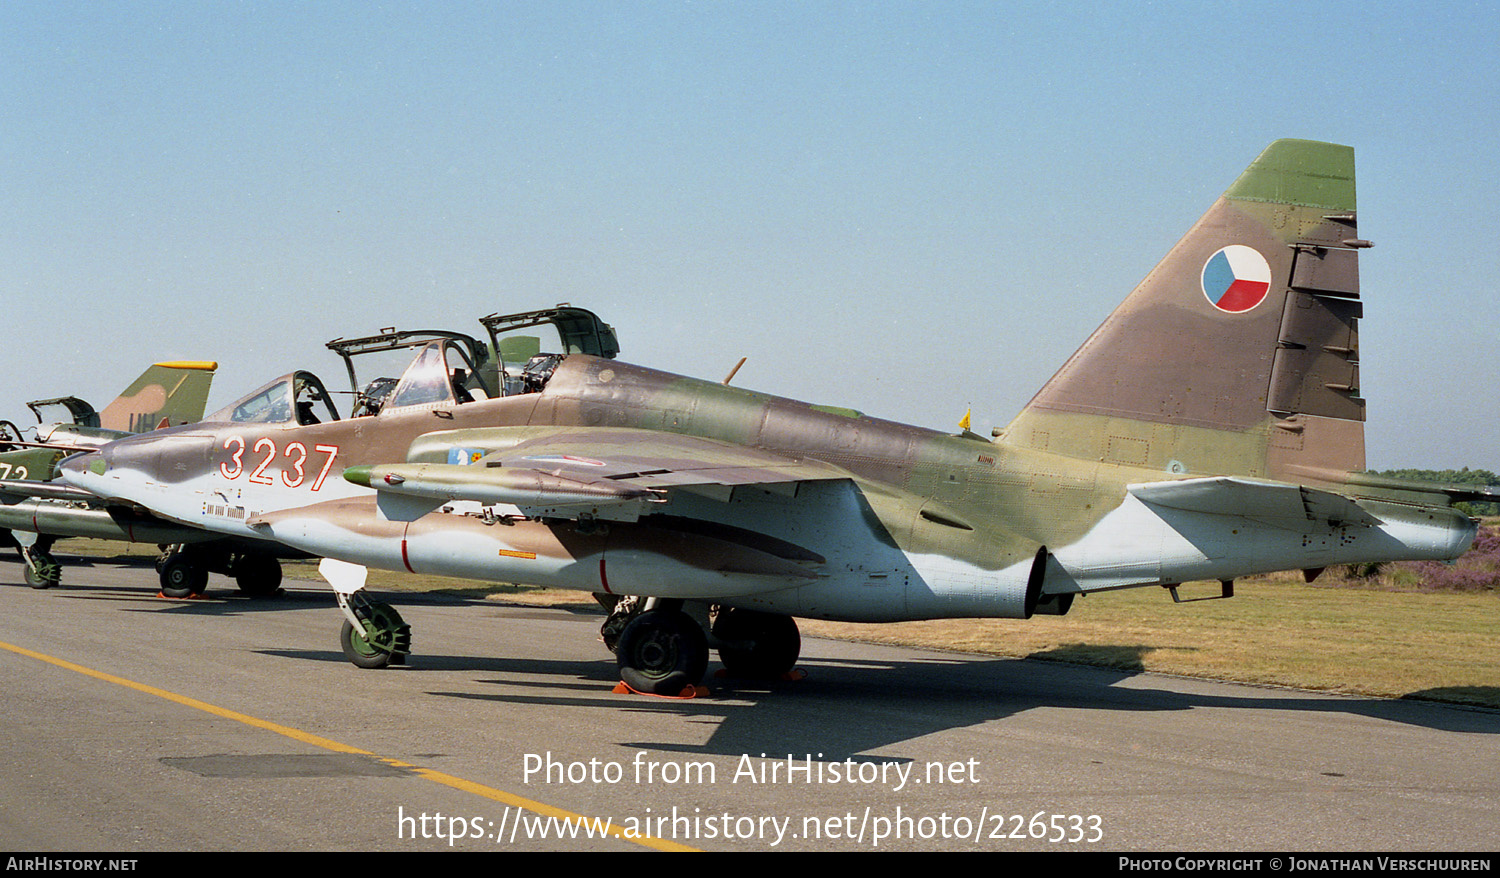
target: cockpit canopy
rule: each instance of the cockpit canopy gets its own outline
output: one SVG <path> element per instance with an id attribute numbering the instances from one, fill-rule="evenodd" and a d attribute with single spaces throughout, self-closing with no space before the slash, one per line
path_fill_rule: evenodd
<path id="1" fill-rule="evenodd" d="M 563 304 L 550 309 L 506 315 L 491 315 L 480 320 L 490 334 L 491 347 L 464 333 L 434 330 L 396 331 L 393 327 L 370 337 L 331 340 L 326 346 L 344 359 L 354 400 L 350 417 L 366 417 L 387 411 L 455 405 L 496 397 L 541 392 L 559 363 L 573 352 L 612 359 L 619 349 L 614 330 L 589 311 Z M 339 420 L 338 412 L 324 383 L 310 372 L 298 371 L 266 384 L 206 418 L 218 422 L 308 425 Z M 395 355 L 413 348 L 417 353 L 397 378 L 379 377 L 364 383 L 356 376 L 355 358 L 368 367 L 367 355 Z M 518 330 L 550 324 L 556 330 L 562 353 L 542 353 L 540 337 L 516 334 Z"/>
<path id="2" fill-rule="evenodd" d="M 266 424 L 292 423 L 306 425 L 339 420 L 339 415 L 326 388 L 317 376 L 307 371 L 298 371 L 273 380 L 209 416 L 205 420 L 219 422 Z"/>
<path id="3" fill-rule="evenodd" d="M 356 402 L 351 416 L 358 417 L 396 409 L 452 404 L 487 397 L 481 385 L 469 381 L 475 370 L 472 362 L 462 349 L 445 339 L 423 345 L 399 378 L 377 378 L 356 392 Z M 311 372 L 299 371 L 271 381 L 208 417 L 211 421 L 252 424 L 295 424 L 304 426 L 339 420 L 339 415 L 330 394 L 321 380 Z"/>
<path id="4" fill-rule="evenodd" d="M 468 402 L 488 396 L 481 382 L 471 380 L 476 374 L 475 364 L 464 350 L 449 339 L 430 342 L 421 348 L 399 379 L 377 378 L 358 393 L 355 416 L 399 408 Z"/>

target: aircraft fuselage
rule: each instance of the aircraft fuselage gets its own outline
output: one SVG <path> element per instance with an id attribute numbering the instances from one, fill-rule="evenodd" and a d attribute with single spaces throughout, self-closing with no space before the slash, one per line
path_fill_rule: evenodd
<path id="1" fill-rule="evenodd" d="M 1136 467 L 1066 458 L 968 436 L 955 436 L 583 355 L 564 360 L 542 392 L 464 403 L 438 403 L 316 425 L 203 423 L 116 442 L 103 452 L 104 466 L 82 457 L 67 465 L 75 485 L 150 508 L 164 517 L 220 533 L 277 540 L 308 552 L 383 568 L 626 594 L 706 599 L 794 615 L 874 621 L 955 616 L 1024 617 L 1048 605 L 1048 596 L 1372 560 L 1455 557 L 1468 547 L 1475 525 L 1451 509 L 1383 507 L 1379 525 L 1312 521 L 1266 527 L 1239 516 L 1161 507 L 1130 495 L 1127 486 L 1171 477 Z M 633 521 L 522 520 L 465 500 L 408 516 L 378 507 L 374 491 L 341 478 L 346 467 L 451 457 L 454 447 L 489 453 L 513 439 L 498 427 L 569 427 L 661 431 L 746 446 L 839 467 L 849 478 L 801 482 L 788 491 L 743 486 L 718 494 L 673 490 Z"/>

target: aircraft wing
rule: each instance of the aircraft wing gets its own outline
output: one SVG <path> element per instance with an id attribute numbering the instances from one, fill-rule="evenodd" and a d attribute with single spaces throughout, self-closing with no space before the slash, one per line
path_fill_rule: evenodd
<path id="1" fill-rule="evenodd" d="M 1130 485 L 1126 489 L 1141 501 L 1158 506 L 1199 513 L 1239 516 L 1286 526 L 1300 526 L 1313 521 L 1329 525 L 1377 525 L 1381 522 L 1362 508 L 1353 500 L 1340 494 L 1293 484 L 1232 477 L 1211 477 Z"/>
<path id="2" fill-rule="evenodd" d="M 667 493 L 678 489 L 727 501 L 734 487 L 751 486 L 791 494 L 802 481 L 849 479 L 847 471 L 820 461 L 793 457 L 753 447 L 699 437 L 628 428 L 497 428 L 455 432 L 444 437 L 447 463 L 417 462 L 350 468 L 344 478 L 382 492 L 435 501 L 458 500 L 514 504 L 530 515 L 604 514 L 634 519 L 644 503 L 665 501 Z M 431 460 L 445 449 L 428 443 L 418 458 Z"/>

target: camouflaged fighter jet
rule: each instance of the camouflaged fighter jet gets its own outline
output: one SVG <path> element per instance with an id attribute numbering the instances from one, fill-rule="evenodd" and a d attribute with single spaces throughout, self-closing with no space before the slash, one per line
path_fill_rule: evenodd
<path id="1" fill-rule="evenodd" d="M 64 486 L 51 484 L 57 463 L 70 453 L 91 449 L 132 434 L 201 420 L 217 363 L 192 361 L 154 363 L 100 413 L 80 398 L 69 396 L 27 403 L 37 420 L 34 443 L 23 440 L 23 431 L 10 421 L 0 421 L 0 545 L 15 545 L 26 565 L 25 578 L 33 587 L 48 588 L 60 582 L 61 568 L 49 552 L 56 539 L 73 535 L 127 541 L 171 543 L 207 538 L 203 532 L 119 510 L 109 510 L 89 505 L 90 498 Z M 49 412 L 60 412 L 67 420 L 49 418 Z"/>
<path id="2" fill-rule="evenodd" d="M 730 672 L 774 676 L 792 669 L 801 647 L 793 616 L 868 621 L 1064 614 L 1079 595 L 1124 588 L 1219 580 L 1226 598 L 1237 576 L 1295 568 L 1312 577 L 1331 563 L 1456 558 L 1470 546 L 1477 524 L 1450 504 L 1499 492 L 1389 481 L 1363 474 L 1365 405 L 1358 382 L 1359 291 L 1353 153 L 1349 147 L 1288 139 L 1270 145 L 993 442 L 967 432 L 951 435 L 624 364 L 608 346 L 578 344 L 534 359 L 486 389 L 441 341 L 424 348 L 373 416 L 307 425 L 294 420 L 295 386 L 278 384 L 203 424 L 121 441 L 63 464 L 69 483 L 213 530 L 278 540 L 321 556 L 344 613 L 344 650 L 357 665 L 380 666 L 405 657 L 410 631 L 391 607 L 362 598 L 363 566 L 580 589 L 619 599 L 607 624 L 624 681 L 635 690 L 676 695 L 705 673 L 710 640 Z"/>

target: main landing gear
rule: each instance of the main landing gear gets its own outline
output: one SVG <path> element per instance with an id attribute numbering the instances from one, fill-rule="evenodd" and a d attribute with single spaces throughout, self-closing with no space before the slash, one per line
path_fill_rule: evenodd
<path id="1" fill-rule="evenodd" d="M 645 694 L 676 696 L 699 684 L 707 667 L 709 645 L 701 623 L 683 610 L 683 600 L 624 598 L 618 601 L 601 629 L 602 640 L 615 652 L 621 681 L 631 690 Z M 800 637 L 794 620 L 788 616 L 730 607 L 718 607 L 711 629 L 720 657 L 730 677 L 780 679 L 793 670 L 800 652 Z"/>
<path id="2" fill-rule="evenodd" d="M 617 663 L 621 679 L 630 689 L 647 694 L 676 696 L 697 685 L 705 674 L 708 658 L 708 644 L 702 628 L 696 620 L 681 611 L 681 600 L 648 601 L 649 608 L 632 619 L 621 632 L 616 648 Z"/>
<path id="3" fill-rule="evenodd" d="M 790 616 L 726 607 L 720 609 L 712 629 L 717 640 L 720 658 L 730 676 L 747 678 L 780 679 L 792 671 L 800 654 L 800 636 L 795 621 Z"/>
<path id="4" fill-rule="evenodd" d="M 201 594 L 207 588 L 209 572 L 219 572 L 233 577 L 242 593 L 252 597 L 269 597 L 279 593 L 283 575 L 280 562 L 273 556 L 255 553 L 235 553 L 200 545 L 177 545 L 164 548 L 156 563 L 163 597 L 184 598 Z"/>
<path id="5" fill-rule="evenodd" d="M 179 599 L 202 594 L 206 589 L 209 572 L 205 564 L 197 556 L 179 548 L 173 551 L 164 552 L 155 565 L 159 575 L 162 596 L 169 598 Z"/>

